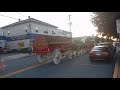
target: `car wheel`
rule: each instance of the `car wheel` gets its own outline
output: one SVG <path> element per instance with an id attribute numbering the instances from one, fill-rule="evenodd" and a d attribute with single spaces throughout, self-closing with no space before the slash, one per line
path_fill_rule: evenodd
<path id="1" fill-rule="evenodd" d="M 90 61 L 93 62 L 93 59 L 90 58 Z"/>

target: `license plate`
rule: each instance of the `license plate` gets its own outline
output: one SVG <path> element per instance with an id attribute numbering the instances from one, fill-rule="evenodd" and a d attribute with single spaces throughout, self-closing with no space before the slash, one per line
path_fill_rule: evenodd
<path id="1" fill-rule="evenodd" d="M 95 54 L 99 56 L 102 54 L 97 53 L 99 54 Z"/>

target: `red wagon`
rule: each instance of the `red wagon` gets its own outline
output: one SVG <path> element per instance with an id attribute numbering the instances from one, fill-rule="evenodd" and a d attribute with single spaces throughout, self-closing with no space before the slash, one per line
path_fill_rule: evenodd
<path id="1" fill-rule="evenodd" d="M 42 62 L 46 60 L 46 59 L 50 59 L 53 60 L 54 64 L 58 64 L 62 58 L 66 58 L 64 57 L 71 59 L 74 57 L 72 56 L 76 57 L 76 52 L 77 51 L 73 50 L 72 46 L 73 46 L 72 42 L 72 38 L 70 37 L 54 36 L 36 36 L 34 39 L 32 47 L 32 53 L 36 53 L 36 57 L 37 61 L 41 63 Z"/>

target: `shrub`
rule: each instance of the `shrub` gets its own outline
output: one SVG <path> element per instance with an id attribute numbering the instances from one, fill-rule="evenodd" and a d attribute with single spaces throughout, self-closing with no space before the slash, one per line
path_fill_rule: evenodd
<path id="1" fill-rule="evenodd" d="M 29 53 L 29 49 L 28 48 L 24 48 L 19 51 L 22 53 Z"/>

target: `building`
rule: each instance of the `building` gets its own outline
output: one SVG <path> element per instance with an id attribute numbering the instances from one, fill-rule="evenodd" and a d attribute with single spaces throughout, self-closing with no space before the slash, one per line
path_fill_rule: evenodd
<path id="1" fill-rule="evenodd" d="M 1 46 L 0 47 L 7 47 L 12 50 L 15 49 L 20 49 L 27 48 L 31 47 L 32 43 L 32 41 L 36 35 L 45 35 L 60 36 L 64 36 L 71 37 L 71 33 L 64 30 L 62 30 L 58 29 L 58 27 L 45 22 L 40 21 L 29 17 L 28 19 L 24 20 L 19 20 L 18 22 L 2 27 L 1 26 L 0 33 L 0 41 L 1 45 L 0 43 Z"/>
<path id="2" fill-rule="evenodd" d="M 0 48 L 2 48 L 6 47 L 7 38 L 8 37 L 4 36 L 3 29 L 0 29 L 1 34 L 0 37 Z"/>

